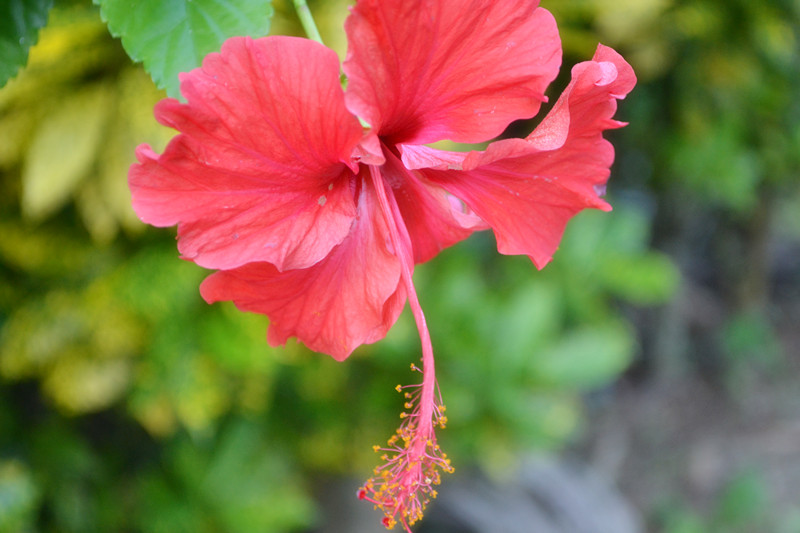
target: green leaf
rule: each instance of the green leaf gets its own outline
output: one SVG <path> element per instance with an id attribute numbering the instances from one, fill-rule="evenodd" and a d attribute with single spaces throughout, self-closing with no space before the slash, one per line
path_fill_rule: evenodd
<path id="1" fill-rule="evenodd" d="M 634 344 L 633 334 L 627 325 L 609 320 L 601 325 L 578 328 L 551 347 L 536 355 L 532 360 L 533 372 L 538 382 L 551 386 L 584 390 L 604 385 L 619 375 L 629 364 L 633 356 Z"/>
<path id="2" fill-rule="evenodd" d="M 128 0 L 94 0 L 101 8 L 101 15 L 113 35 L 121 38 L 123 46 L 133 60 L 142 63 L 157 85 L 173 97 L 179 96 L 179 86 L 178 73 L 188 71 L 200 66 L 204 56 L 219 49 L 226 38 L 245 35 L 257 38 L 268 34 L 273 11 L 270 0 L 254 2 L 247 0 L 140 0 L 133 9 Z"/>
<path id="3" fill-rule="evenodd" d="M 491 329 L 482 333 L 481 338 L 495 338 L 493 350 L 497 361 L 502 361 L 502 365 L 497 368 L 502 371 L 502 376 L 498 376 L 504 383 L 523 372 L 532 352 L 559 334 L 563 312 L 559 293 L 555 285 L 536 281 L 532 281 L 517 287 L 516 293 L 504 299 L 493 310 L 492 314 L 486 319 L 475 318 L 488 325 Z"/>
<path id="4" fill-rule="evenodd" d="M 778 365 L 782 359 L 782 347 L 778 335 L 767 316 L 759 312 L 741 312 L 730 317 L 721 329 L 721 340 L 725 355 L 728 359 L 730 365 L 745 364 L 769 368 Z"/>
<path id="5" fill-rule="evenodd" d="M 49 12 L 54 0 L 6 0 L 0 3 L 0 87 L 4 86 L 8 80 L 15 76 L 19 68 L 27 63 L 29 48 L 36 42 L 39 29 L 46 24 Z"/>
<path id="6" fill-rule="evenodd" d="M 767 486 L 760 472 L 748 470 L 737 474 L 724 489 L 715 513 L 714 521 L 719 527 L 718 531 L 756 531 L 764 529 L 755 526 L 768 513 L 769 495 Z"/>
<path id="7" fill-rule="evenodd" d="M 665 303 L 674 296 L 680 283 L 680 272 L 668 256 L 655 252 L 634 256 L 627 256 L 616 254 L 609 254 L 601 264 L 599 270 L 603 284 L 615 295 L 637 305 L 653 305 Z"/>
<path id="8" fill-rule="evenodd" d="M 752 209 L 758 196 L 757 190 L 763 176 L 762 162 L 758 155 L 749 145 L 749 125 L 741 125 L 737 119 L 724 117 L 721 121 L 709 116 L 696 133 L 681 136 L 676 143 L 671 157 L 676 175 L 702 199 L 736 211 L 743 212 Z"/>
<path id="9" fill-rule="evenodd" d="M 142 500 L 141 511 L 136 517 L 139 526 L 136 530 L 146 533 L 177 532 L 207 533 L 214 532 L 239 533 L 293 531 L 304 530 L 314 518 L 313 504 L 297 476 L 297 470 L 289 455 L 279 447 L 278 440 L 264 430 L 264 426 L 241 419 L 234 419 L 209 438 L 189 441 L 186 437 L 174 439 L 165 450 L 164 468 L 147 472 L 141 477 L 137 492 Z"/>
<path id="10" fill-rule="evenodd" d="M 212 512 L 224 531 L 237 532 L 266 531 L 283 531 L 307 524 L 313 518 L 313 509 L 309 500 L 295 478 L 289 459 L 274 444 L 265 446 L 270 436 L 259 426 L 241 419 L 236 420 L 221 433 L 212 455 L 204 463 L 203 479 L 198 488 L 204 496 L 208 511 Z"/>
<path id="11" fill-rule="evenodd" d="M 32 531 L 29 527 L 34 521 L 40 495 L 31 473 L 25 465 L 12 459 L 0 461 L 0 532 L 25 531 Z"/>

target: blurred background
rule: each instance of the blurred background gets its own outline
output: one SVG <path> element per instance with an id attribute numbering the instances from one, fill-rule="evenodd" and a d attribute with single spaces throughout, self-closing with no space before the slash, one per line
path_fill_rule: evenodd
<path id="1" fill-rule="evenodd" d="M 591 56 L 598 41 L 616 48 L 634 65 L 640 84 L 620 106 L 618 117 L 631 125 L 609 135 L 618 152 L 609 187 L 613 213 L 585 212 L 572 221 L 554 262 L 538 273 L 526 258 L 499 256 L 490 234 L 479 234 L 416 269 L 415 279 L 431 328 L 449 425 L 438 437 L 455 465 L 418 532 L 665 532 L 800 532 L 800 3 L 796 0 L 542 0 L 558 19 L 565 51 L 564 66 L 550 93 L 553 102 L 568 81 L 570 66 Z M 377 532 L 383 530 L 369 506 L 356 500 L 355 491 L 379 460 L 371 448 L 393 434 L 403 402 L 393 387 L 418 379 L 407 369 L 420 355 L 413 320 L 405 313 L 384 341 L 360 349 L 344 364 L 290 342 L 285 349 L 270 349 L 265 341 L 266 318 L 203 302 L 197 288 L 207 271 L 178 259 L 173 230 L 146 228 L 129 207 L 126 175 L 137 143 L 150 142 L 159 152 L 172 134 L 152 119 L 152 105 L 164 96 L 110 35 L 90 1 L 57 0 L 27 67 L 0 92 L 0 532 Z M 347 1 L 308 1 L 327 43 L 343 54 Z M 276 2 L 272 33 L 302 33 L 287 3 Z M 527 135 L 537 120 L 511 125 L 508 135 Z"/>

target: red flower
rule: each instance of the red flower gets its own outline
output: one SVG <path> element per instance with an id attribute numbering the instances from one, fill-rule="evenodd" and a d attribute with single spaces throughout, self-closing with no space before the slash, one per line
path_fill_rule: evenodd
<path id="1" fill-rule="evenodd" d="M 632 69 L 614 50 L 600 46 L 593 60 L 574 67 L 570 85 L 540 126 L 527 138 L 496 141 L 484 151 L 464 153 L 440 152 L 424 144 L 444 139 L 470 143 L 486 141 L 502 133 L 512 120 L 534 117 L 560 67 L 561 51 L 555 20 L 536 0 L 359 0 L 345 24 L 350 47 L 343 68 L 348 80 L 346 93 L 341 88 L 337 55 L 317 42 L 292 37 L 231 38 L 197 70 L 181 75 L 181 90 L 188 103 L 166 98 L 155 109 L 157 120 L 180 131 L 160 156 L 147 145 L 140 146 L 129 176 L 134 208 L 143 221 L 158 226 L 178 225 L 178 247 L 184 258 L 216 271 L 201 284 L 201 292 L 206 301 L 233 300 L 240 309 L 266 314 L 270 318 L 269 343 L 277 346 L 293 335 L 312 349 L 344 360 L 358 345 L 382 339 L 409 299 L 423 341 L 424 382 L 408 406 L 413 411 L 401 430 L 403 446 L 390 442 L 392 468 L 382 468 L 361 495 L 385 509 L 389 523 L 411 524 L 419 517 L 433 479 L 431 465 L 450 469 L 434 441 L 433 426 L 443 424 L 433 376 L 433 358 L 428 333 L 411 278 L 414 266 L 479 229 L 492 228 L 501 254 L 527 254 L 540 269 L 550 260 L 569 218 L 586 207 L 610 209 L 601 197 L 613 158 L 613 147 L 601 137 L 603 130 L 623 125 L 611 119 L 617 104 L 636 84 Z"/>

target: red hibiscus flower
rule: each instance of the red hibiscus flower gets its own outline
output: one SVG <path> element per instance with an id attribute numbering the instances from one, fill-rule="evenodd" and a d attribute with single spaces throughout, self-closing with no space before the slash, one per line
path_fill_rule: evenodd
<path id="1" fill-rule="evenodd" d="M 443 139 L 467 143 L 484 142 L 502 133 L 511 121 L 535 116 L 561 63 L 561 46 L 554 18 L 534 0 L 358 0 L 345 24 L 350 49 L 343 65 L 348 89 L 342 90 L 337 54 L 314 41 L 292 37 L 232 38 L 197 69 L 181 76 L 181 91 L 187 103 L 167 98 L 155 107 L 157 120 L 180 131 L 160 156 L 147 145 L 140 146 L 129 176 L 134 208 L 142 220 L 156 226 L 178 225 L 178 248 L 184 258 L 216 271 L 203 282 L 200 293 L 209 302 L 232 300 L 241 309 L 269 316 L 269 344 L 280 345 L 293 335 L 312 349 L 343 360 L 359 345 L 382 339 L 409 300 L 422 340 L 423 383 L 408 391 L 404 423 L 384 450 L 384 464 L 358 494 L 385 510 L 387 527 L 399 522 L 406 528 L 420 518 L 441 471 L 453 470 L 436 443 L 434 428 L 445 424 L 444 408 L 435 386 L 432 345 L 412 280 L 413 267 L 480 229 L 492 228 L 501 254 L 527 254 L 540 269 L 552 258 L 568 219 L 584 208 L 611 209 L 601 197 L 615 153 L 601 132 L 623 125 L 612 119 L 617 104 L 636 84 L 632 69 L 615 51 L 601 45 L 592 60 L 575 66 L 569 86 L 533 133 L 526 138 L 495 141 L 484 151 L 465 153 L 442 152 L 425 145 Z"/>

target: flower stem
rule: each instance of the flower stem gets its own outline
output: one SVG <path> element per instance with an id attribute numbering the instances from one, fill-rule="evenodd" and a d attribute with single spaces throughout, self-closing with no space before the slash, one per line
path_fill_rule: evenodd
<path id="1" fill-rule="evenodd" d="M 323 44 L 322 39 L 306 2 L 306 0 L 294 0 L 295 9 L 306 34 L 308 38 Z"/>

